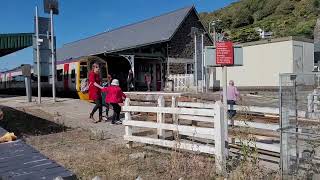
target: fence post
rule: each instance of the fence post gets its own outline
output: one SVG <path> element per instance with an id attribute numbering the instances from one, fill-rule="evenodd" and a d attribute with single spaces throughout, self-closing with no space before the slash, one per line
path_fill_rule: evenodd
<path id="1" fill-rule="evenodd" d="M 132 127 L 130 126 L 125 126 L 125 135 L 128 136 L 132 136 Z M 131 120 L 131 116 L 130 112 L 125 112 L 125 121 L 129 121 Z M 128 98 L 126 98 L 124 105 L 125 106 L 130 106 L 130 99 Z M 134 142 L 130 141 L 125 145 L 129 148 L 131 148 L 133 143 Z"/>
<path id="2" fill-rule="evenodd" d="M 160 124 L 165 122 L 164 119 L 165 115 L 164 117 L 165 114 L 159 112 L 158 114 L 157 112 L 157 123 Z M 165 103 L 164 98 L 163 96 L 159 96 L 158 101 L 158 107 L 165 107 Z M 158 133 L 158 138 L 163 139 L 165 134 L 164 130 L 160 128 L 159 127 L 157 131 L 158 131 L 157 135 Z"/>
<path id="3" fill-rule="evenodd" d="M 177 103 L 176 98 L 175 96 L 172 96 L 172 102 L 171 106 L 172 108 L 176 108 L 177 107 Z M 178 118 L 177 114 L 172 114 L 173 123 L 179 123 L 177 122 Z"/>
<path id="4" fill-rule="evenodd" d="M 226 138 L 225 135 L 225 131 L 227 131 L 225 124 L 224 114 L 224 110 L 223 106 L 220 102 L 216 101 L 214 109 L 215 109 L 214 123 L 215 137 L 215 148 L 216 152 L 215 156 L 216 158 L 215 160 L 217 172 L 218 173 L 222 175 L 226 175 L 226 157 L 225 142 Z"/>
<path id="5" fill-rule="evenodd" d="M 178 115 L 176 114 L 172 114 L 172 123 L 178 125 L 179 125 Z M 171 106 L 172 108 L 176 108 L 177 106 L 177 101 L 175 96 L 172 96 L 172 102 Z M 173 138 L 177 139 L 176 138 L 180 139 L 179 132 L 177 131 L 173 131 Z"/>

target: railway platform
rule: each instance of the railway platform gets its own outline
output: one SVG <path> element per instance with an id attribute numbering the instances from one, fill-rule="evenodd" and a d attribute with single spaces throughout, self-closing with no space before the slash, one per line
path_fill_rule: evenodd
<path id="1" fill-rule="evenodd" d="M 99 136 L 103 135 L 108 137 L 108 138 L 112 137 L 115 141 L 120 143 L 123 142 L 124 128 L 123 126 L 116 125 L 112 125 L 110 121 L 106 122 L 93 123 L 89 118 L 89 114 L 95 104 L 89 102 L 77 99 L 65 98 L 57 98 L 57 102 L 53 103 L 52 98 L 46 97 L 42 97 L 42 103 L 38 105 L 36 97 L 32 97 L 32 102 L 26 102 L 26 96 L 14 96 L 0 95 L 0 107 L 5 108 L 12 108 L 18 111 L 38 117 L 54 123 L 58 124 L 74 129 L 79 128 L 89 130 L 94 134 Z M 111 108 L 109 112 L 109 116 L 113 113 Z M 98 118 L 98 113 L 96 113 L 94 118 Z"/>

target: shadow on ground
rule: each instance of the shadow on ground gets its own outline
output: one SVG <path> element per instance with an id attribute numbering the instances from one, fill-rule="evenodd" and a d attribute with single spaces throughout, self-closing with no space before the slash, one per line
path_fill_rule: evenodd
<path id="1" fill-rule="evenodd" d="M 62 124 L 58 124 L 51 121 L 49 120 L 53 120 L 53 116 L 44 112 L 41 112 L 41 110 L 37 110 L 36 113 L 34 112 L 28 112 L 27 110 L 23 109 L 19 109 L 19 110 L 12 108 L 4 106 L 0 106 L 0 108 L 4 113 L 4 119 L 0 121 L 0 126 L 10 132 L 13 132 L 20 138 L 31 136 L 43 135 L 62 132 L 67 130 L 68 128 Z M 33 115 L 32 114 L 37 114 L 35 115 L 37 116 Z"/>

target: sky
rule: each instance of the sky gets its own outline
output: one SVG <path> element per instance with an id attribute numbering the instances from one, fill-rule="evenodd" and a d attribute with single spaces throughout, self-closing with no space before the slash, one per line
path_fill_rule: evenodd
<path id="1" fill-rule="evenodd" d="M 181 8 L 194 5 L 198 12 L 210 12 L 223 7 L 238 0 L 89 0 L 59 0 L 60 10 L 60 14 L 54 17 L 54 23 L 55 33 L 57 40 L 57 48 L 61 47 L 63 44 L 75 41 L 84 38 L 122 26 L 133 23 L 169 12 Z M 23 33 L 34 32 L 33 17 L 35 13 L 35 6 L 38 6 L 40 16 L 45 17 L 49 15 L 43 12 L 43 0 L 0 0 L 0 14 L 1 18 L 0 29 L 0 34 L 11 33 Z M 32 48 L 28 48 L 0 58 L 0 71 L 14 68 L 23 64 L 33 64 L 33 57 Z"/>

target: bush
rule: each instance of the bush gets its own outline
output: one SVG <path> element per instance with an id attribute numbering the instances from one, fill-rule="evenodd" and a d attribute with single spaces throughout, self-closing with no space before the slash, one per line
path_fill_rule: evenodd
<path id="1" fill-rule="evenodd" d="M 278 0 L 271 0 L 267 2 L 264 7 L 256 12 L 256 20 L 258 21 L 274 13 L 280 3 L 280 1 Z"/>
<path id="2" fill-rule="evenodd" d="M 232 31 L 231 34 L 231 38 L 233 42 L 247 42 L 260 40 L 260 37 L 257 31 L 253 28 L 244 28 L 242 29 L 237 29 Z"/>
<path id="3" fill-rule="evenodd" d="M 234 15 L 233 18 L 234 19 L 232 25 L 233 28 L 243 27 L 244 26 L 252 24 L 254 21 L 254 20 L 249 10 L 245 8 L 243 9 L 239 9 L 239 12 Z"/>
<path id="4" fill-rule="evenodd" d="M 293 2 L 289 0 L 286 0 L 284 1 L 277 7 L 276 12 L 278 14 L 286 15 L 292 13 L 292 12 L 295 8 L 294 4 Z"/>

